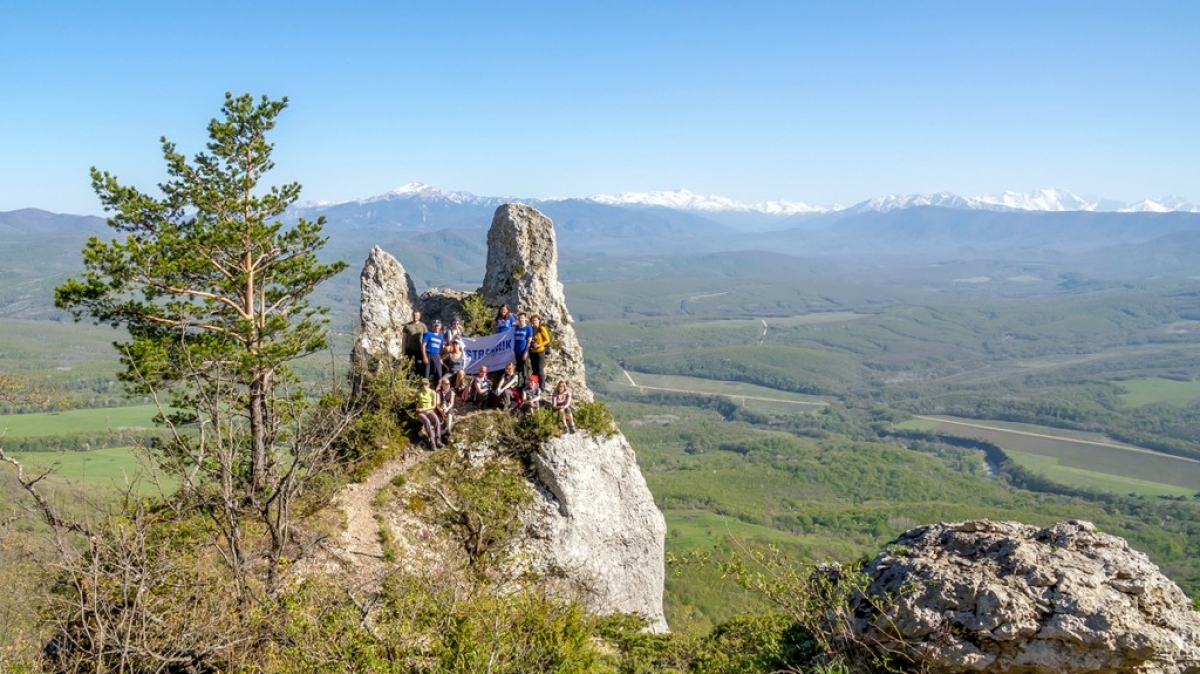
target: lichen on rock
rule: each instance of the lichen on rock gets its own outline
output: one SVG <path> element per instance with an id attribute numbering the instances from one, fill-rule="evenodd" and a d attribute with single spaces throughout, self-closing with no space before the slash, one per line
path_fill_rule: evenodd
<path id="1" fill-rule="evenodd" d="M 899 638 L 928 670 L 948 673 L 977 672 L 992 674 L 1105 674 L 1109 673 L 1176 674 L 1200 672 L 1200 617 L 1182 591 L 1144 556 L 1118 537 L 1096 531 L 1089 522 L 1070 521 L 1043 528 L 1018 523 L 978 520 L 918 527 L 899 537 L 864 569 L 871 579 L 868 595 L 888 598 L 864 607 L 856 629 L 867 638 Z"/>

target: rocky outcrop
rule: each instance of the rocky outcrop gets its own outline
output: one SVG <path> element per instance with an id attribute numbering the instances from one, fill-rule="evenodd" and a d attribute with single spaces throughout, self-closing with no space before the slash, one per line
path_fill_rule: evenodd
<path id="1" fill-rule="evenodd" d="M 403 354 L 402 326 L 411 320 L 412 312 L 420 307 L 413 281 L 400 263 L 390 254 L 375 245 L 369 253 L 360 276 L 361 297 L 360 302 L 361 329 L 355 340 L 352 355 L 355 364 L 369 364 L 374 359 L 387 357 L 397 361 Z"/>
<path id="2" fill-rule="evenodd" d="M 667 631 L 663 611 L 665 519 L 656 506 L 637 464 L 634 451 L 624 436 L 618 433 L 606 439 L 584 434 L 565 435 L 546 442 L 533 458 L 541 499 L 526 517 L 532 535 L 528 548 L 541 567 L 561 569 L 584 589 L 584 601 L 592 611 L 603 614 L 617 612 L 636 613 L 648 618 L 653 631 Z"/>
<path id="3" fill-rule="evenodd" d="M 572 317 L 568 311 L 562 284 L 558 279 L 557 263 L 558 255 L 553 224 L 549 218 L 530 206 L 519 204 L 505 204 L 496 210 L 488 235 L 487 267 L 481 291 L 486 302 L 493 307 L 506 303 L 514 313 L 519 311 L 541 316 L 553 335 L 552 354 L 546 361 L 546 380 L 552 385 L 565 379 L 577 400 L 593 400 L 592 392 L 587 387 L 583 354 L 574 330 Z"/>
<path id="4" fill-rule="evenodd" d="M 872 596 L 891 597 L 871 607 L 864 604 L 857 630 L 867 638 L 897 632 L 930 671 L 1029 674 L 1105 674 L 1110 673 L 1175 674 L 1200 672 L 1200 617 L 1182 591 L 1141 553 L 1131 549 L 1123 539 L 1096 531 L 1090 523 L 1073 521 L 1042 528 L 1016 523 L 983 520 L 918 527 L 901 536 L 866 567 Z"/>
<path id="5" fill-rule="evenodd" d="M 528 507 L 519 513 L 520 531 L 500 554 L 513 571 L 531 570 L 596 613 L 630 612 L 645 616 L 652 631 L 667 631 L 663 608 L 665 522 L 638 468 L 634 451 L 624 436 L 616 432 L 606 437 L 583 433 L 550 438 L 534 451 L 522 450 L 528 461 L 517 473 L 523 492 L 531 496 Z M 586 383 L 583 356 L 557 273 L 557 253 L 553 223 L 528 205 L 506 205 L 497 209 L 488 237 L 487 267 L 480 294 L 492 308 L 506 302 L 512 310 L 541 316 L 553 334 L 552 353 L 546 360 L 547 384 L 566 380 L 578 402 L 593 400 Z M 438 525 L 468 507 L 454 499 L 453 481 L 490 466 L 511 466 L 513 448 L 502 446 L 502 432 L 487 430 L 501 412 L 487 412 L 460 421 L 445 454 L 432 455 L 443 466 L 458 465 L 458 471 L 429 471 L 427 463 L 395 490 L 410 507 L 379 514 L 401 551 L 397 558 L 424 568 L 464 568 L 472 563 L 450 532 Z M 401 330 L 415 307 L 422 310 L 427 323 L 461 314 L 466 293 L 434 289 L 417 298 L 411 281 L 394 257 L 375 247 L 362 272 L 362 331 L 355 344 L 355 359 L 399 358 L 403 350 Z"/>

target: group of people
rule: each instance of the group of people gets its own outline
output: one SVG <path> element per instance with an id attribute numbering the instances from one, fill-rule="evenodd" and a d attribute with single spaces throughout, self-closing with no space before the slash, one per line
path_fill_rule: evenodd
<path id="1" fill-rule="evenodd" d="M 481 408 L 498 408 L 514 412 L 535 410 L 543 404 L 541 386 L 544 381 L 544 366 L 552 336 L 539 315 L 529 317 L 523 312 L 512 315 L 507 304 L 500 306 L 493 323 L 493 333 L 513 332 L 513 358 L 493 382 L 486 365 L 480 365 L 475 375 L 468 378 L 462 319 L 455 316 L 446 330 L 439 319 L 427 326 L 421 321 L 421 311 L 413 311 L 412 320 L 403 327 L 404 350 L 418 373 L 423 375 L 416 411 L 434 450 L 440 448 L 448 438 L 454 422 L 456 404 L 470 402 Z M 556 410 L 568 432 L 575 433 L 575 426 L 572 411 L 572 395 L 565 381 L 558 381 L 549 399 L 552 409 Z"/>

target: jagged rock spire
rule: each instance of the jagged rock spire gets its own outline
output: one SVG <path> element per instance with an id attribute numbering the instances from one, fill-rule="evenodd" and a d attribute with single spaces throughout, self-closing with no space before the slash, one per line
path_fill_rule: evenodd
<path id="1" fill-rule="evenodd" d="M 486 302 L 494 307 L 506 302 L 514 313 L 519 311 L 541 316 L 553 336 L 552 355 L 546 359 L 546 384 L 554 385 L 565 379 L 577 400 L 593 400 L 593 394 L 587 386 L 583 354 L 573 327 L 574 322 L 567 308 L 562 284 L 558 278 L 558 256 L 554 227 L 550 219 L 532 207 L 521 204 L 504 204 L 496 210 L 488 236 L 487 267 L 481 291 Z"/>
<path id="2" fill-rule="evenodd" d="M 412 311 L 421 307 L 412 279 L 395 257 L 375 245 L 369 253 L 360 276 L 361 298 L 360 302 L 361 330 L 356 338 L 352 355 L 355 364 L 369 364 L 374 359 L 386 356 L 398 361 L 403 354 L 402 326 L 411 320 Z"/>

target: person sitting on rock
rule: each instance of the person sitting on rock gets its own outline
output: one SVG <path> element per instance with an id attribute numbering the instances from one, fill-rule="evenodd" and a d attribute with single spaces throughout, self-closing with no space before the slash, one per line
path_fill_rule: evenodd
<path id="1" fill-rule="evenodd" d="M 489 401 L 491 387 L 489 379 L 487 366 L 481 365 L 477 373 L 469 385 L 467 391 L 467 399 L 476 404 L 481 406 L 485 404 Z"/>
<path id="2" fill-rule="evenodd" d="M 516 407 L 519 401 L 519 377 L 516 372 L 515 364 L 510 362 L 506 366 L 493 392 L 493 405 L 502 409 L 510 410 Z"/>
<path id="3" fill-rule="evenodd" d="M 494 333 L 501 333 L 506 331 L 514 325 L 514 317 L 511 315 L 508 304 L 502 304 L 499 308 L 498 312 L 493 324 L 494 329 Z"/>
<path id="4" fill-rule="evenodd" d="M 556 386 L 551 400 L 553 409 L 558 411 L 563 422 L 569 433 L 575 433 L 576 429 L 571 408 L 572 404 L 572 395 L 565 381 L 560 380 Z"/>
<path id="5" fill-rule="evenodd" d="M 431 451 L 442 447 L 441 435 L 442 435 L 441 423 L 436 410 L 436 396 L 428 379 L 422 379 L 417 396 L 416 409 L 417 418 L 421 421 L 429 441 Z"/>
<path id="6" fill-rule="evenodd" d="M 436 410 L 442 425 L 442 441 L 448 440 L 454 424 L 456 393 L 451 386 L 450 378 L 446 377 L 440 380 L 436 393 Z"/>
<path id="7" fill-rule="evenodd" d="M 540 394 L 539 377 L 536 375 L 530 375 L 526 380 L 525 385 L 521 392 L 521 396 L 520 411 L 527 412 L 536 409 L 540 406 Z"/>

